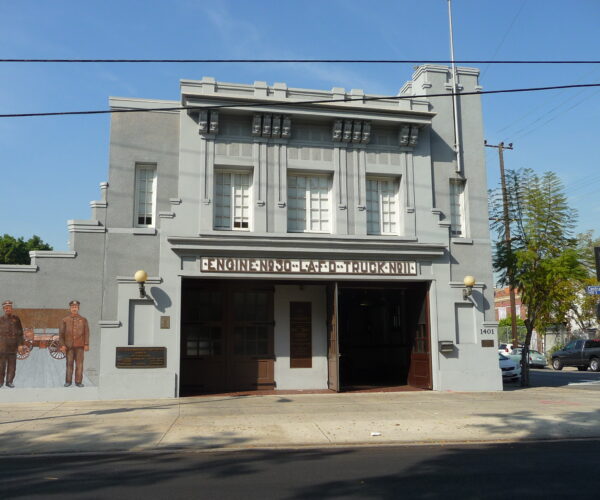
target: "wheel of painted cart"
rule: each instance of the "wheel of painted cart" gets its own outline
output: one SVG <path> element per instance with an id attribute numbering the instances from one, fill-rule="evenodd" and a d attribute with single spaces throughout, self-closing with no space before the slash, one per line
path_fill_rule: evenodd
<path id="1" fill-rule="evenodd" d="M 30 356 L 31 351 L 33 348 L 33 342 L 30 340 L 26 340 L 23 345 L 24 349 L 23 348 L 22 353 L 17 352 L 17 359 L 21 360 L 25 359 Z"/>
<path id="2" fill-rule="evenodd" d="M 27 358 L 29 356 L 30 352 L 29 350 L 24 350 L 22 353 L 18 352 L 17 351 L 17 356 L 16 356 L 18 360 L 22 360 Z"/>
<path id="3" fill-rule="evenodd" d="M 60 345 L 58 341 L 53 341 L 49 344 L 48 349 L 48 351 L 51 357 L 55 359 L 64 359 L 65 357 L 65 353 L 60 350 Z"/>
<path id="4" fill-rule="evenodd" d="M 590 367 L 592 371 L 596 372 L 600 371 L 600 359 L 598 358 L 592 358 L 590 361 Z"/>
<path id="5" fill-rule="evenodd" d="M 577 367 L 578 371 L 587 371 L 587 368 L 589 367 L 585 366 L 579 366 Z"/>
<path id="6" fill-rule="evenodd" d="M 562 370 L 563 366 L 563 365 L 559 358 L 554 358 L 552 361 L 552 365 L 553 369 L 558 371 Z"/>

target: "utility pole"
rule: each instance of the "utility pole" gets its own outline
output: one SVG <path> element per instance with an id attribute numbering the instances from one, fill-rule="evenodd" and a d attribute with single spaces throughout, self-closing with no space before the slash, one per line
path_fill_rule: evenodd
<path id="1" fill-rule="evenodd" d="M 487 141 L 484 141 L 484 146 L 498 149 L 499 157 L 500 172 L 502 193 L 503 209 L 503 217 L 505 232 L 505 240 L 508 252 L 510 253 L 511 249 L 510 218 L 509 218 L 508 195 L 506 185 L 503 152 L 505 150 L 513 150 L 513 144 L 509 143 L 506 147 L 502 141 L 497 145 L 487 144 Z M 511 328 L 513 343 L 513 349 L 519 346 L 517 329 L 516 306 L 515 292 L 513 286 L 513 276 L 511 270 L 508 270 L 509 284 L 510 310 L 511 322 Z"/>

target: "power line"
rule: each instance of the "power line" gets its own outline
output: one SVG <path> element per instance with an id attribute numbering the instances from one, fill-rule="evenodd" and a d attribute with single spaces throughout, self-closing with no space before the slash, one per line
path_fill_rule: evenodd
<path id="1" fill-rule="evenodd" d="M 397 100 L 440 97 L 479 95 L 499 94 L 525 92 L 531 92 L 573 88 L 600 87 L 600 83 L 590 83 L 586 84 L 578 84 L 538 87 L 481 91 L 461 92 L 455 94 L 451 92 L 434 94 L 382 96 L 330 99 L 303 101 L 265 101 L 249 103 L 239 102 L 235 103 L 210 106 L 183 106 L 135 109 L 131 108 L 99 110 L 71 111 L 53 112 L 0 114 L 0 118 L 40 117 L 48 116 L 84 115 L 141 112 L 196 110 L 214 110 L 228 108 L 248 108 L 266 106 L 293 106 L 315 104 L 328 104 L 342 102 L 358 102 L 388 100 Z"/>
<path id="2" fill-rule="evenodd" d="M 491 58 L 493 60 L 506 40 L 506 39 L 517 19 L 521 13 L 525 5 L 527 0 L 523 0 L 521 5 L 519 9 L 513 18 L 511 22 L 502 39 L 492 55 Z M 481 78 L 483 78 L 489 66 L 489 62 L 483 69 L 481 73 Z"/>
<path id="3" fill-rule="evenodd" d="M 370 64 L 451 64 L 452 61 L 443 59 L 320 59 L 40 59 L 2 58 L 0 63 L 129 63 L 133 64 L 144 63 L 174 63 L 178 64 L 201 63 L 229 64 L 234 63 L 238 64 L 251 63 L 311 63 Z M 455 60 L 456 64 L 600 64 L 600 60 L 501 60 L 497 61 L 491 60 Z"/>

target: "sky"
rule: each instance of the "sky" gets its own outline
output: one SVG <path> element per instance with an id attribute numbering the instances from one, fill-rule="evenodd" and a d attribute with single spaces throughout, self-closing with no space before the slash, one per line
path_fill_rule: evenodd
<path id="1" fill-rule="evenodd" d="M 145 0 L 0 0 L 0 58 L 223 59 L 239 58 L 316 59 L 449 59 L 447 0 L 304 0 L 300 2 L 281 0 L 175 0 L 150 2 Z M 212 76 L 218 80 L 251 84 L 255 81 L 285 82 L 291 87 L 327 89 L 334 87 L 359 88 L 370 94 L 395 95 L 412 74 L 414 64 L 361 65 L 355 64 L 34 64 L 0 63 L 0 114 L 107 109 L 109 96 L 179 100 L 179 80 Z M 99 199 L 99 183 L 108 180 L 109 116 L 0 118 L 0 233 L 29 238 L 35 233 L 58 250 L 67 250 L 67 220 L 91 218 L 90 201 Z M 484 134 L 490 144 L 513 142 L 514 150 L 505 152 L 506 168 L 556 172 L 563 182 L 572 207 L 578 210 L 577 231 L 594 230 L 600 236 L 600 166 L 596 147 L 600 141 L 600 88 L 483 96 Z M 600 60 L 600 0 L 456 0 L 452 1 L 455 53 L 457 60 Z M 480 84 L 488 90 L 600 82 L 600 65 L 506 65 L 480 64 Z M 498 150 L 485 148 L 489 187 L 499 186 Z"/>

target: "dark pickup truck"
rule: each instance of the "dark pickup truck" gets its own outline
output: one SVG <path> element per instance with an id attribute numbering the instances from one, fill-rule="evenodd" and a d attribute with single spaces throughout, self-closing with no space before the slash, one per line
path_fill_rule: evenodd
<path id="1" fill-rule="evenodd" d="M 600 371 L 600 338 L 593 340 L 574 340 L 568 343 L 563 349 L 552 354 L 552 366 L 554 370 L 560 370 L 565 366 L 576 366 L 579 371 L 585 371 L 588 367 L 593 371 L 597 372 Z"/>

